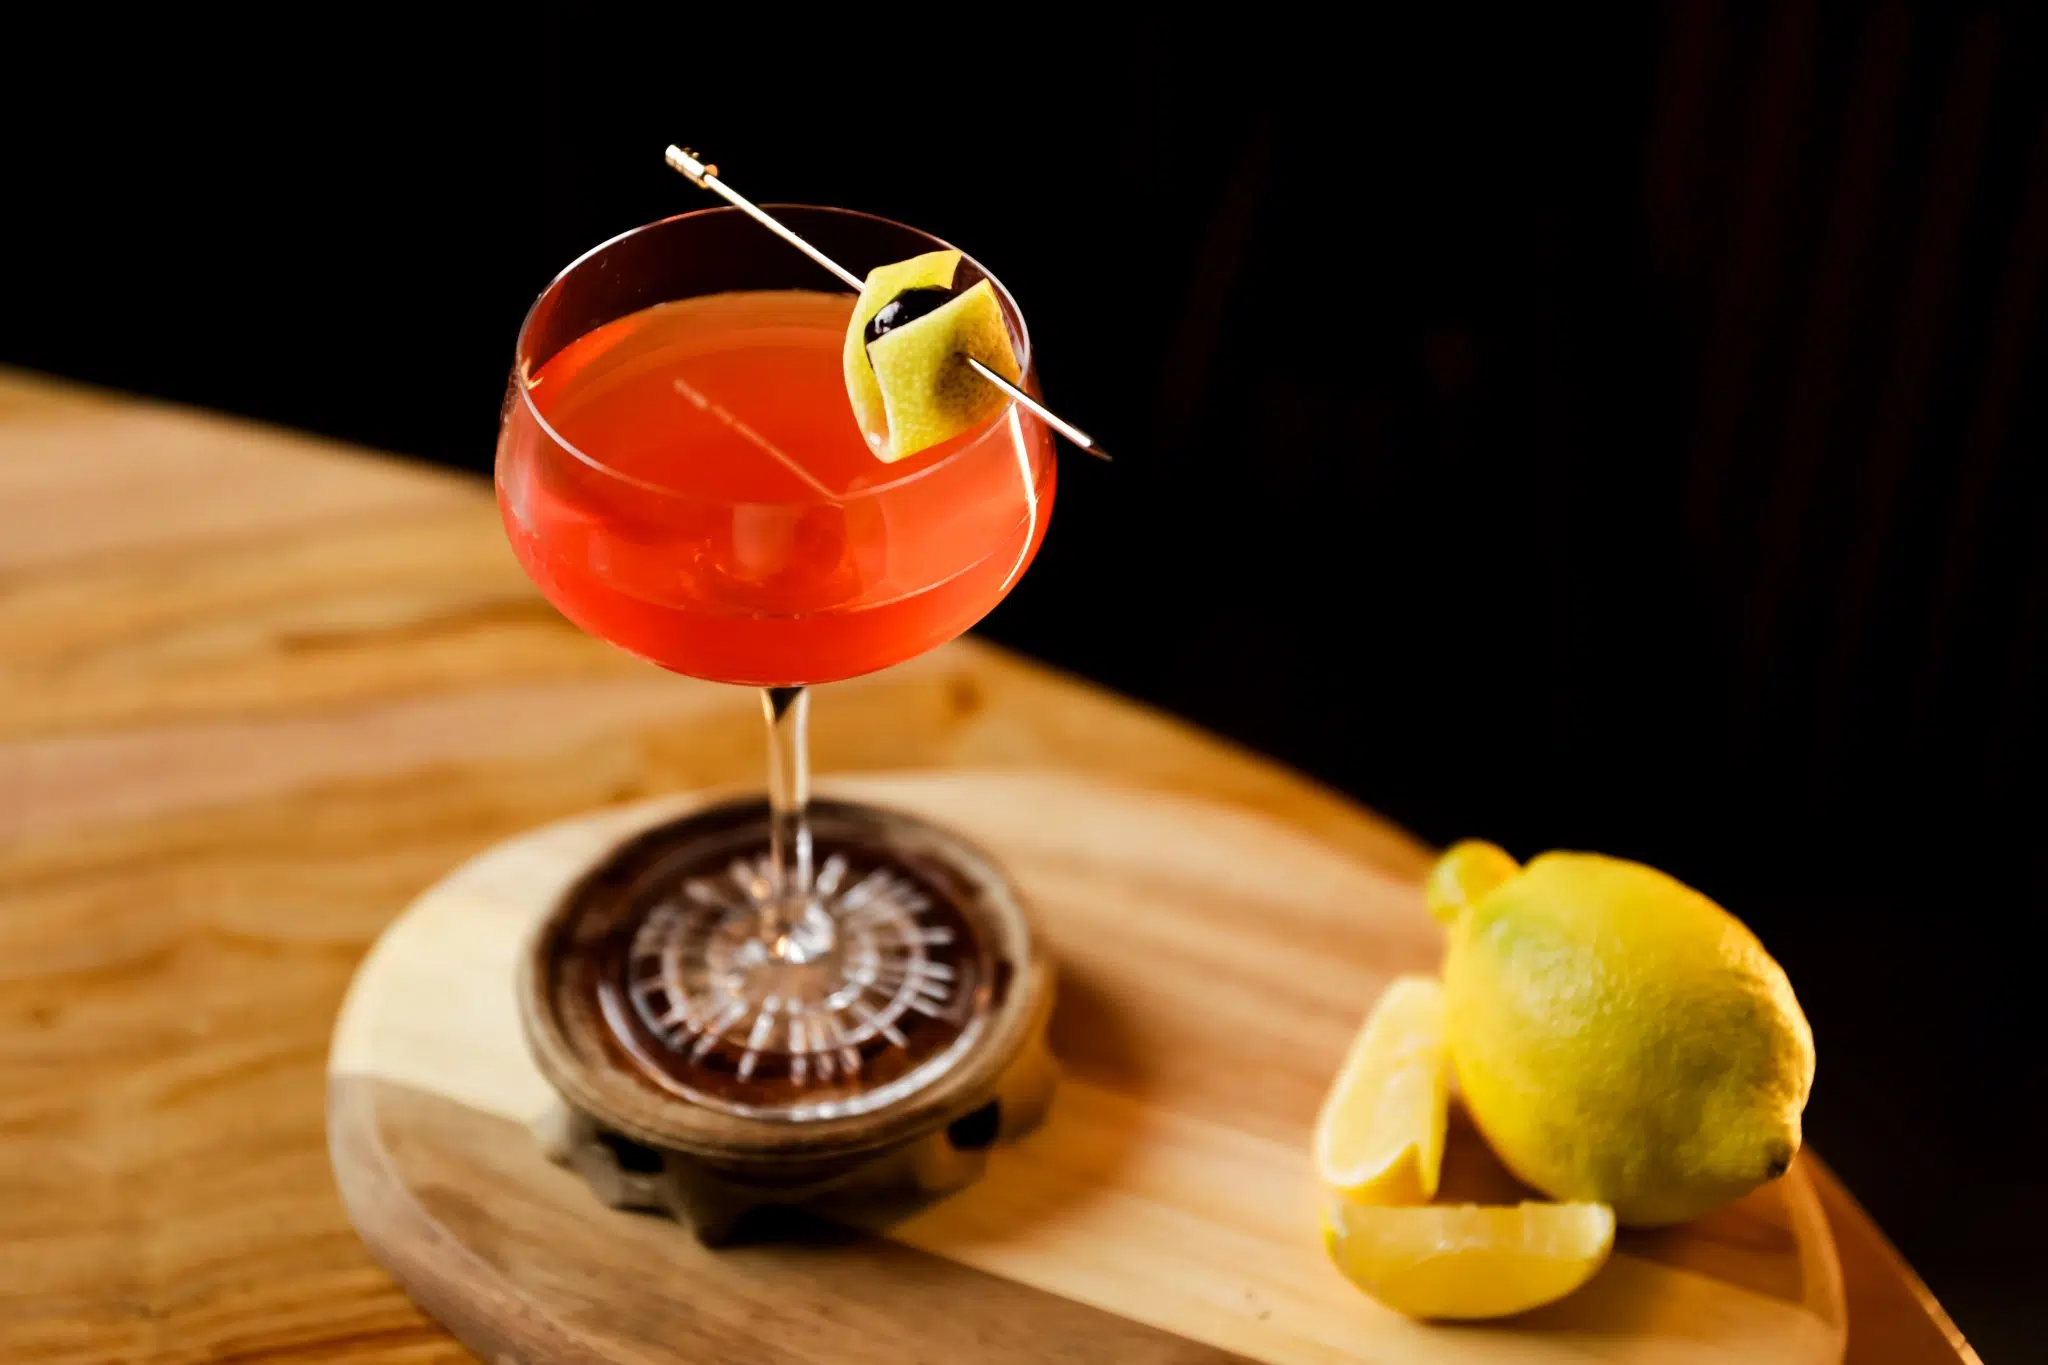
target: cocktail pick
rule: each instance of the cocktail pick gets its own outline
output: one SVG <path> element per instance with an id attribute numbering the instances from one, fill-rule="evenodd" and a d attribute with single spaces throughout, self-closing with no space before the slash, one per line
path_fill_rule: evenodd
<path id="1" fill-rule="evenodd" d="M 706 163 L 689 150 L 671 144 L 666 151 L 666 162 L 697 186 L 711 190 L 859 292 L 865 282 L 720 179 L 717 165 Z M 961 356 L 980 375 L 1036 415 L 1080 449 L 1107 461 L 1112 457 L 1086 432 L 1052 412 L 1033 396 L 972 356 Z"/>

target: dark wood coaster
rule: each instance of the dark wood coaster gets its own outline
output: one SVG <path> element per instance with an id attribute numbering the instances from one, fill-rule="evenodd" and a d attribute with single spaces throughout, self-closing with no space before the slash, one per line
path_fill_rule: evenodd
<path id="1" fill-rule="evenodd" d="M 568 887 L 531 937 L 518 969 L 521 1018 L 536 1065 L 565 1102 L 542 1127 L 548 1155 L 580 1172 L 609 1206 L 671 1213 L 707 1242 L 724 1242 L 755 1208 L 942 1194 L 979 1176 L 991 1147 L 1034 1127 L 1050 1099 L 1055 1071 L 1046 1043 L 1054 980 L 1015 890 L 987 854 L 944 828 L 892 809 L 819 799 L 810 812 L 818 899 L 838 925 L 822 973 L 811 962 L 783 963 L 762 952 L 755 932 L 767 887 L 765 802 L 745 798 L 713 804 L 627 836 Z"/>

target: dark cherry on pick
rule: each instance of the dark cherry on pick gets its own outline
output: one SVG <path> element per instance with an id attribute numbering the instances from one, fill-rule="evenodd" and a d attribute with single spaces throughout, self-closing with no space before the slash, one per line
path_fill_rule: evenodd
<path id="1" fill-rule="evenodd" d="M 863 345 L 870 345 L 888 332 L 930 314 L 955 296 L 951 289 L 938 286 L 928 286 L 903 290 L 878 310 L 865 326 Z"/>

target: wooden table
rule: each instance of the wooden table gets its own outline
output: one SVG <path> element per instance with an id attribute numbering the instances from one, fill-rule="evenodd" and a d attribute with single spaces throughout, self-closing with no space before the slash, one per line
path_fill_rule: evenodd
<path id="1" fill-rule="evenodd" d="M 323 1145 L 323 1065 L 332 1019 L 355 963 L 393 912 L 456 863 L 515 831 L 608 802 L 756 777 L 762 758 L 751 696 L 663 675 L 580 635 L 534 595 L 505 550 L 488 491 L 478 483 L 299 436 L 0 372 L 0 1358 L 10 1362 L 431 1361 L 467 1359 L 367 1258 L 338 1205 Z M 1380 866 L 1416 874 L 1429 855 L 1410 837 L 1303 778 L 1141 707 L 985 646 L 963 642 L 887 674 L 832 688 L 815 709 L 816 760 L 824 770 L 960 765 L 1065 766 L 1198 793 L 1266 811 Z M 1847 1278 L 1851 1362 L 1975 1361 L 1940 1307 L 1832 1175 L 1816 1170 Z"/>

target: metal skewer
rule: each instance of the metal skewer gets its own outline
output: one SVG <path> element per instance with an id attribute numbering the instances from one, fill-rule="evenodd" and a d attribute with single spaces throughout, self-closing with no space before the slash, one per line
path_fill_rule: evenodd
<path id="1" fill-rule="evenodd" d="M 671 144 L 666 150 L 666 162 L 696 185 L 714 192 L 858 292 L 864 288 L 864 281 L 719 179 L 717 165 L 706 163 L 689 150 Z M 1078 448 L 1106 461 L 1112 458 L 1085 432 L 1056 414 L 1027 392 L 973 356 L 961 356 L 978 374 L 1052 427 Z"/>

